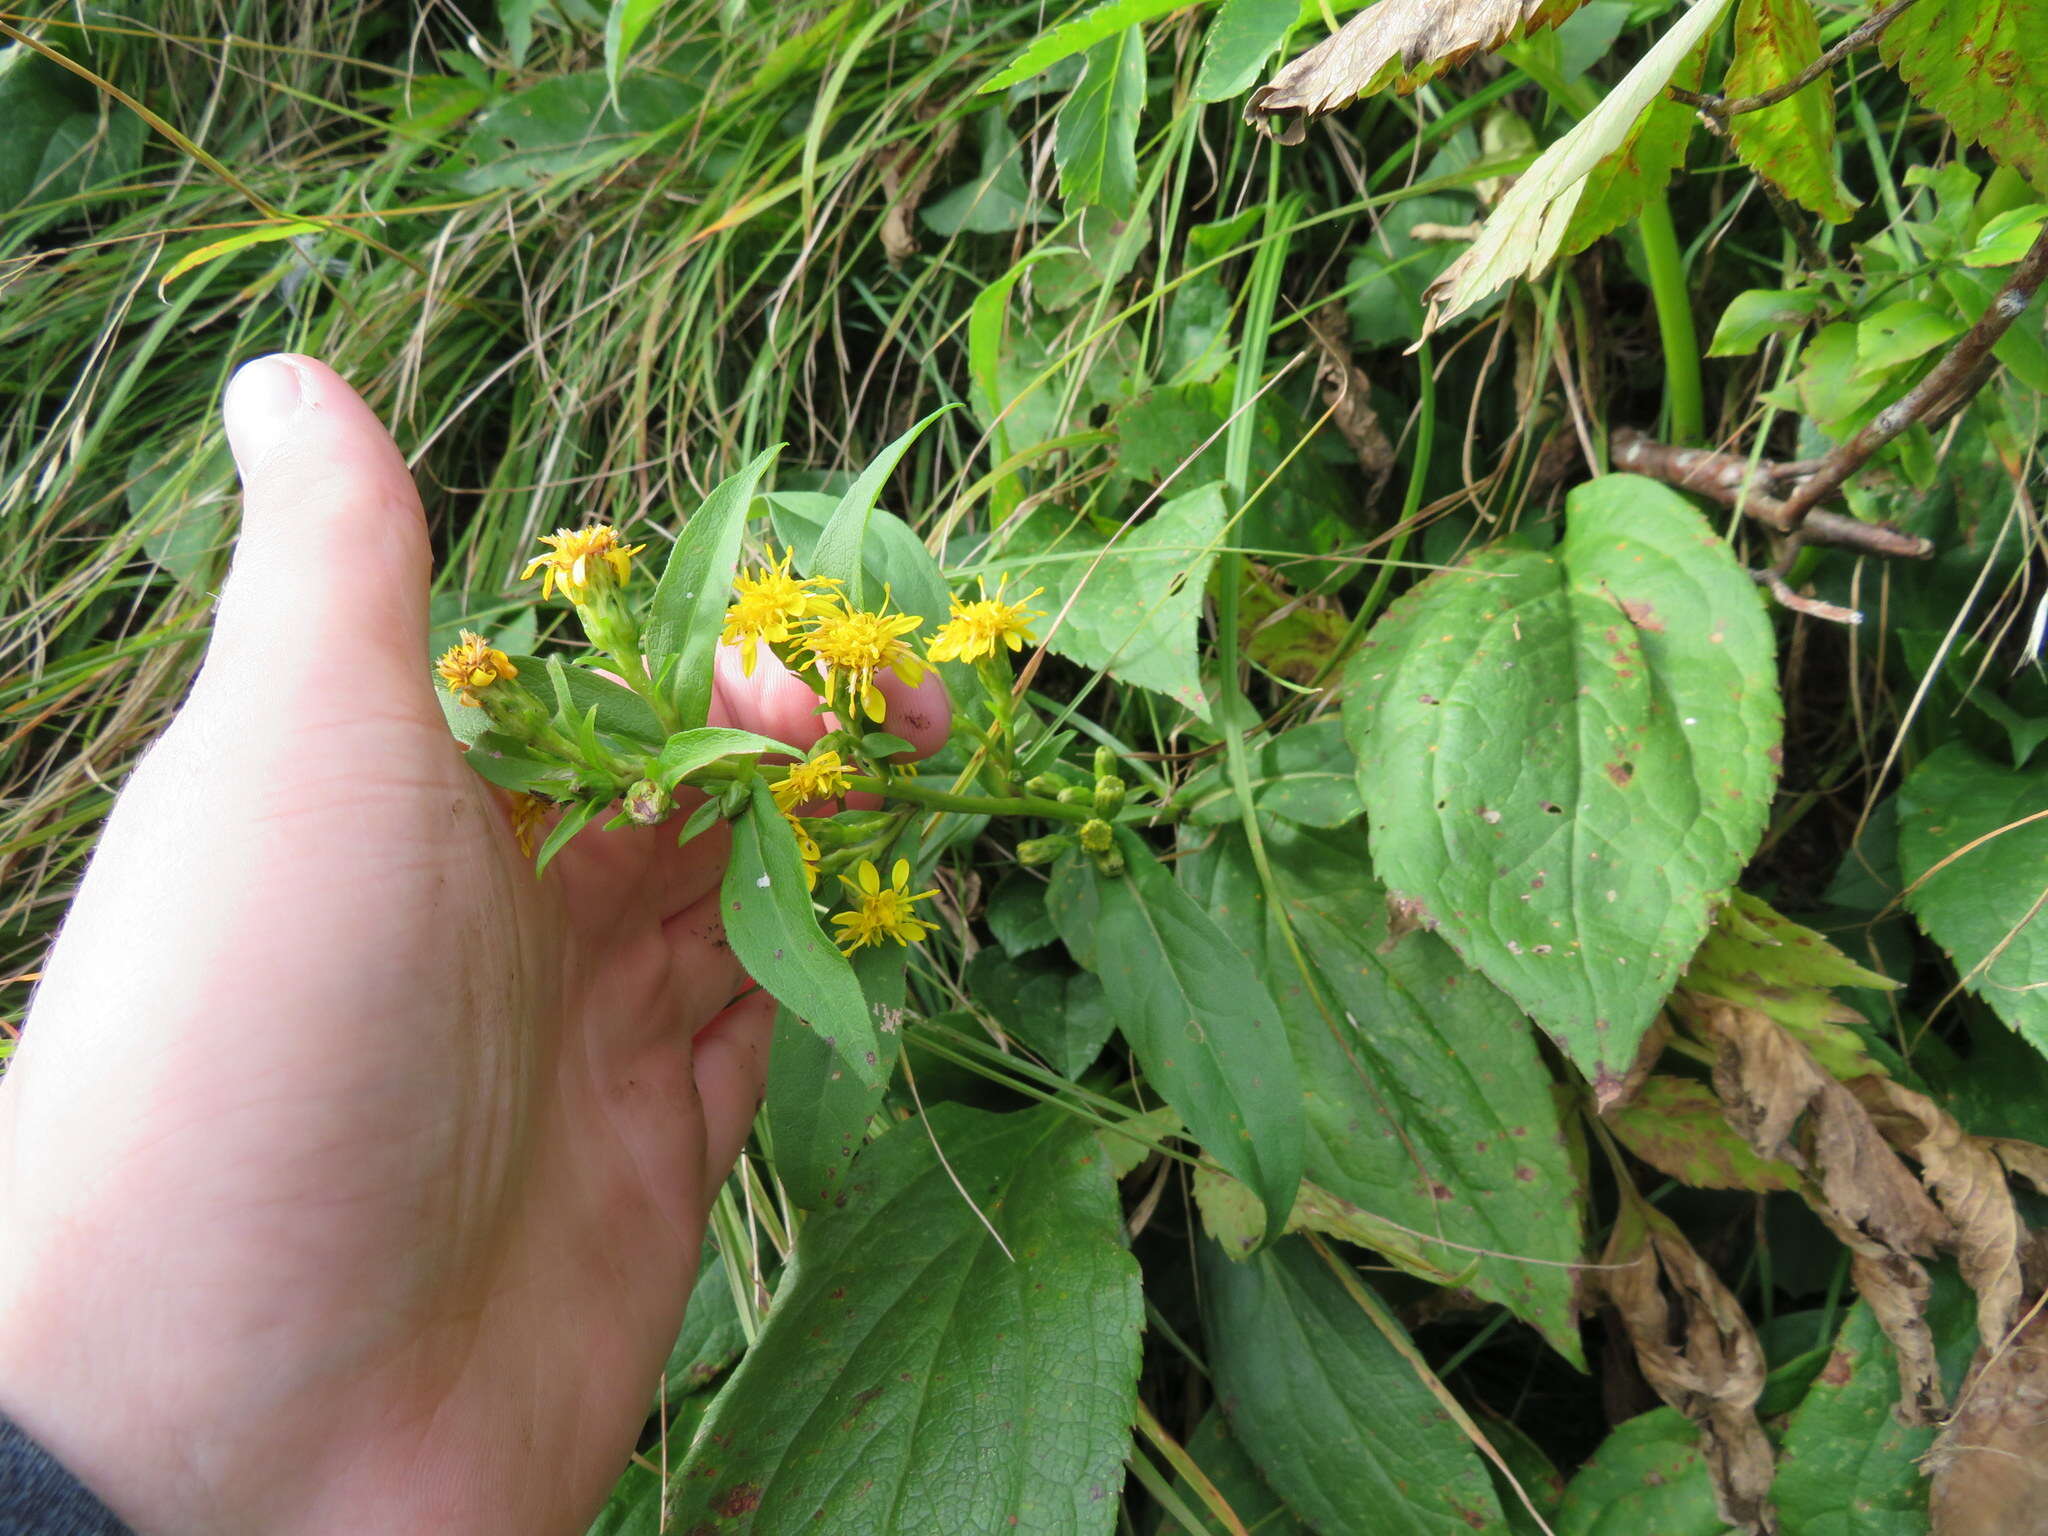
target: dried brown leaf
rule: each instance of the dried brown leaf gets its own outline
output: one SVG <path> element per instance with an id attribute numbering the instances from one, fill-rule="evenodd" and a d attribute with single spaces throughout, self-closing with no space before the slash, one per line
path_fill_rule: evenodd
<path id="1" fill-rule="evenodd" d="M 1921 1162 L 1927 1185 L 1954 1229 L 1953 1245 L 1963 1277 L 1977 1297 L 1979 1338 L 1993 1348 L 2010 1331 L 2017 1316 L 2023 1288 L 2021 1251 L 2027 1237 L 2007 1183 L 2005 1166 L 1987 1141 L 1967 1135 L 1954 1120 L 1926 1097 L 1885 1078 L 1864 1077 L 1849 1086 L 1893 1145 Z"/>
<path id="2" fill-rule="evenodd" d="M 1368 500 L 1377 500 L 1395 465 L 1395 451 L 1372 405 L 1370 377 L 1355 364 L 1348 340 L 1348 318 L 1342 305 L 1333 301 L 1311 315 L 1308 327 L 1321 355 L 1316 379 L 1332 421 L 1351 448 L 1372 484 Z"/>
<path id="3" fill-rule="evenodd" d="M 1985 1143 L 2009 1173 L 2024 1178 L 2042 1193 L 2048 1193 L 2048 1148 L 2023 1140 L 2003 1138 L 1985 1138 Z"/>
<path id="4" fill-rule="evenodd" d="M 1721 1516 L 1745 1533 L 1771 1533 L 1778 1529 L 1767 1498 L 1774 1471 L 1773 1451 L 1753 1411 L 1766 1378 L 1764 1356 L 1753 1327 L 1734 1296 L 1674 1224 L 1629 1191 L 1604 1256 L 1600 1285 L 1620 1316 L 1646 1380 L 1664 1401 L 1699 1425 Z"/>
<path id="5" fill-rule="evenodd" d="M 1300 142 L 1307 122 L 1390 85 L 1405 93 L 1443 69 L 1543 26 L 1553 25 L 1573 13 L 1585 0 L 1380 0 L 1321 43 L 1294 59 L 1248 98 L 1245 121 L 1285 143 Z"/>
<path id="6" fill-rule="evenodd" d="M 1933 1475 L 1930 1506 L 1934 1536 L 2048 1536 L 2048 1329 L 2037 1307 L 2007 1344 L 1986 1361 L 1928 1459 Z"/>
<path id="7" fill-rule="evenodd" d="M 879 235 L 886 257 L 893 264 L 901 262 L 921 249 L 915 231 L 915 222 L 922 200 L 936 172 L 959 137 L 958 121 L 948 121 L 931 140 L 913 140 L 884 158 L 879 177 L 887 205 Z M 918 112 L 920 118 L 931 115 L 928 109 Z"/>

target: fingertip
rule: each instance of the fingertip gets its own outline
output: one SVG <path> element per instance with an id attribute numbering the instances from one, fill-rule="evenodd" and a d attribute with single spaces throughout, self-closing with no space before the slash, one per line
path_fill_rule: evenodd
<path id="1" fill-rule="evenodd" d="M 817 712 L 818 696 L 803 679 L 789 670 L 765 645 L 756 647 L 751 673 L 745 669 L 739 647 L 721 643 L 716 654 L 713 693 L 722 700 L 735 726 L 790 744 L 793 753 L 801 755 L 827 730 L 825 718 Z"/>
<path id="2" fill-rule="evenodd" d="M 765 1092 L 773 1038 L 776 1003 L 772 996 L 759 988 L 745 993 L 700 1028 L 693 1041 L 694 1071 L 705 1123 L 705 1188 L 708 1199 L 727 1178 L 745 1142 Z"/>

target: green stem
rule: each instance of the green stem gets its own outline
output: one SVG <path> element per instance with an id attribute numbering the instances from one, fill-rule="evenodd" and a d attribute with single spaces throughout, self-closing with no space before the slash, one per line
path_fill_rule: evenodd
<path id="1" fill-rule="evenodd" d="M 928 788 L 909 780 L 853 774 L 848 781 L 852 790 L 880 795 L 936 809 L 970 814 L 1027 816 L 1081 823 L 1094 818 L 1092 808 L 1029 796 L 967 796 Z"/>
<path id="2" fill-rule="evenodd" d="M 1410 542 L 1432 456 L 1436 424 L 1436 385 L 1432 347 L 1426 338 L 1417 347 L 1420 395 L 1411 469 L 1396 530 L 1372 586 L 1350 624 L 1343 642 L 1332 654 L 1332 661 L 1349 656 L 1375 617 Z"/>
<path id="3" fill-rule="evenodd" d="M 1666 396 L 1665 437 L 1676 444 L 1696 444 L 1704 440 L 1704 418 L 1700 350 L 1692 313 L 1685 266 L 1666 195 L 1660 190 L 1646 201 L 1638 217 L 1637 230 L 1648 271 L 1664 356 Z"/>

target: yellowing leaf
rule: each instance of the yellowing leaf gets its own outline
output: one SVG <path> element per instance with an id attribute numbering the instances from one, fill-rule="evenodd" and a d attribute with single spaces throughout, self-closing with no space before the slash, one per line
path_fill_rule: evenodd
<path id="1" fill-rule="evenodd" d="M 1296 58 L 1249 98 L 1246 121 L 1288 143 L 1300 142 L 1307 122 L 1391 85 L 1404 93 L 1476 52 L 1488 50 L 1571 15 L 1585 0 L 1381 0 L 1321 43 Z"/>
<path id="2" fill-rule="evenodd" d="M 170 284 L 187 273 L 217 260 L 258 245 L 292 239 L 298 236 L 318 232 L 322 226 L 309 222 L 296 220 L 268 223 L 245 230 L 187 252 L 173 263 L 157 280 L 159 296 L 165 297 Z"/>
<path id="3" fill-rule="evenodd" d="M 1983 145 L 1995 158 L 2026 175 L 2038 189 L 2048 189 L 2048 49 L 2042 40 L 2048 29 L 2048 0 L 1972 0 L 1968 3 L 1920 4 L 1912 7 L 1886 30 L 1880 44 L 1881 56 L 1898 71 L 1916 96 L 1942 115 L 1961 137 Z"/>
<path id="4" fill-rule="evenodd" d="M 1536 161 L 1502 200 L 1474 243 L 1424 294 L 1430 304 L 1429 329 L 1466 310 L 1514 278 L 1536 275 L 1556 256 L 1593 172 L 1609 155 L 1624 147 L 1638 120 L 1658 97 L 1681 63 L 1722 18 L 1730 0 L 1694 0 L 1690 9 L 1595 108 Z"/>
<path id="5" fill-rule="evenodd" d="M 1834 152 L 1835 134 L 1831 74 L 1825 74 L 1790 98 L 1764 110 L 1734 115 L 1727 122 L 1732 143 L 1743 162 L 1794 201 L 1837 224 L 1851 218 L 1857 205 L 1837 175 Z M 1818 21 L 1808 0 L 1741 0 L 1734 31 L 1735 54 L 1721 91 L 1730 98 L 1759 94 L 1790 82 L 1820 56 Z"/>

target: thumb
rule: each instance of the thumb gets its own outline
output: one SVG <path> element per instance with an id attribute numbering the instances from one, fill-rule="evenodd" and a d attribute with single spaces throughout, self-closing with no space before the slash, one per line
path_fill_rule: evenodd
<path id="1" fill-rule="evenodd" d="M 399 450 L 373 412 L 333 370 L 312 358 L 280 353 L 244 364 L 228 385 L 223 406 L 224 423 L 245 492 L 241 528 L 200 685 L 201 690 L 230 685 L 245 698 L 301 694 L 316 670 L 322 697 L 344 706 L 434 710 L 426 664 L 428 583 L 431 559 L 419 497 Z"/>

